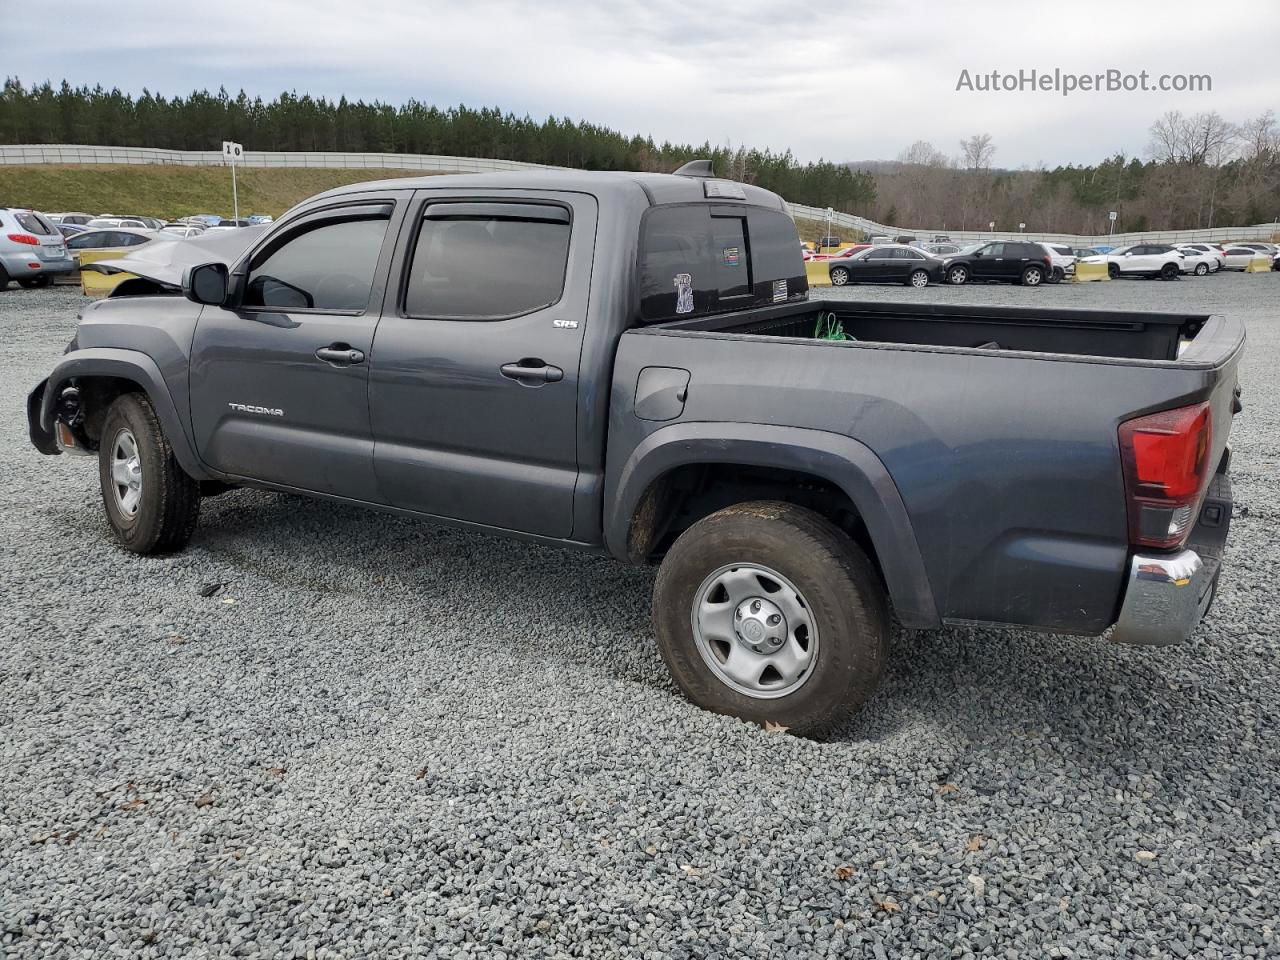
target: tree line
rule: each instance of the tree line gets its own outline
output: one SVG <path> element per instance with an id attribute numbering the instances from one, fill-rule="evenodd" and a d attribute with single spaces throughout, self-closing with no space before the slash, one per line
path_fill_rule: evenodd
<path id="1" fill-rule="evenodd" d="M 691 159 L 712 158 L 718 173 L 760 185 L 796 202 L 857 213 L 875 202 L 875 184 L 872 176 L 829 161 L 801 163 L 789 153 L 741 147 L 658 143 L 652 137 L 630 136 L 597 124 L 554 117 L 539 120 L 493 108 L 439 107 L 412 100 L 401 105 L 283 93 L 270 101 L 240 93 L 196 91 L 187 96 L 168 97 L 145 90 L 137 97 L 113 88 L 44 84 L 25 87 L 18 78 L 7 78 L 0 94 L 0 143 L 66 143 L 218 151 L 223 140 L 237 140 L 248 150 L 419 153 L 503 159 L 595 170 L 670 171 Z"/>
<path id="2" fill-rule="evenodd" d="M 1111 226 L 1110 211 L 1117 212 L 1116 232 L 1212 228 L 1265 223 L 1280 220 L 1280 126 L 1271 110 L 1237 124 L 1212 111 L 1188 115 L 1170 110 L 1152 123 L 1144 157 L 1118 153 L 1094 165 L 1069 165 L 1025 170 L 1001 170 L 994 166 L 996 147 L 990 135 L 981 134 L 961 140 L 959 153 L 950 157 L 927 141 L 918 141 L 876 172 L 877 199 L 875 220 L 900 226 L 961 230 L 985 230 L 992 221 L 1000 231 L 1016 231 L 1023 222 L 1027 233 L 1107 234 Z"/>

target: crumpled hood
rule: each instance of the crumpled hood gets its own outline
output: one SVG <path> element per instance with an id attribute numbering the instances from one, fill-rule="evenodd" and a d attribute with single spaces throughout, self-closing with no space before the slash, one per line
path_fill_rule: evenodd
<path id="1" fill-rule="evenodd" d="M 266 224 L 227 230 L 212 231 L 202 236 L 187 238 L 158 236 L 149 243 L 118 258 L 101 260 L 83 265 L 82 269 L 108 274 L 126 272 L 155 282 L 165 287 L 180 288 L 184 271 L 189 267 L 208 262 L 221 262 L 232 266 L 239 258 L 271 225 Z"/>

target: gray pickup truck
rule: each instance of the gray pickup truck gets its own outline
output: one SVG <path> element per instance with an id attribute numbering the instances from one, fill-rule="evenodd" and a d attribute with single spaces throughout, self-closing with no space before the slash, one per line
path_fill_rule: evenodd
<path id="1" fill-rule="evenodd" d="M 1211 602 L 1231 513 L 1228 434 L 1240 401 L 1236 370 L 1245 339 L 1241 321 L 1224 316 L 977 307 L 810 300 L 795 227 L 778 195 L 711 176 L 709 164 L 695 162 L 673 175 L 547 171 L 362 183 L 318 195 L 216 256 L 195 240 L 98 268 L 131 272 L 112 298 L 88 305 L 66 354 L 28 399 L 30 435 L 40 452 L 96 454 L 108 523 L 123 546 L 143 554 L 182 549 L 196 528 L 200 499 L 238 485 L 288 491 L 594 552 L 633 564 L 659 563 L 652 613 L 660 651 L 681 690 L 699 706 L 815 735 L 832 727 L 870 698 L 885 667 L 890 609 L 904 628 L 1006 624 L 1152 645 L 1186 640 Z"/>

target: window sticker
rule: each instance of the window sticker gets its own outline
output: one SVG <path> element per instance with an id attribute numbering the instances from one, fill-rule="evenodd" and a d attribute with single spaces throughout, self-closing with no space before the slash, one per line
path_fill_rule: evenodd
<path id="1" fill-rule="evenodd" d="M 788 281 L 784 279 L 773 281 L 772 294 L 772 302 L 785 302 L 788 298 Z"/>
<path id="2" fill-rule="evenodd" d="M 673 281 L 677 294 L 677 301 L 675 310 L 676 314 L 686 314 L 694 311 L 694 300 L 691 273 L 681 273 L 674 276 Z"/>
<path id="3" fill-rule="evenodd" d="M 725 265 L 732 266 L 737 266 L 740 261 L 740 254 L 739 247 L 735 246 L 723 248 L 723 261 Z"/>

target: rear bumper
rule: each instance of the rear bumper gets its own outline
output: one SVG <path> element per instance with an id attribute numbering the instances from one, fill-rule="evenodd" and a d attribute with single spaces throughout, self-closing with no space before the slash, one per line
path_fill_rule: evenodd
<path id="1" fill-rule="evenodd" d="M 11 278 L 15 280 L 25 277 L 47 274 L 56 275 L 70 273 L 76 269 L 75 261 L 68 257 L 46 260 L 39 257 L 34 247 L 30 247 L 26 250 L 15 251 L 10 248 L 0 253 L 0 261 Z"/>
<path id="2" fill-rule="evenodd" d="M 1193 634 L 1212 602 L 1221 568 L 1222 553 L 1228 532 L 1232 508 L 1231 486 L 1227 473 L 1219 473 L 1212 482 L 1187 549 L 1168 555 L 1136 555 L 1132 558 L 1123 603 L 1111 637 L 1116 642 L 1141 645 L 1168 645 L 1183 642 Z"/>

